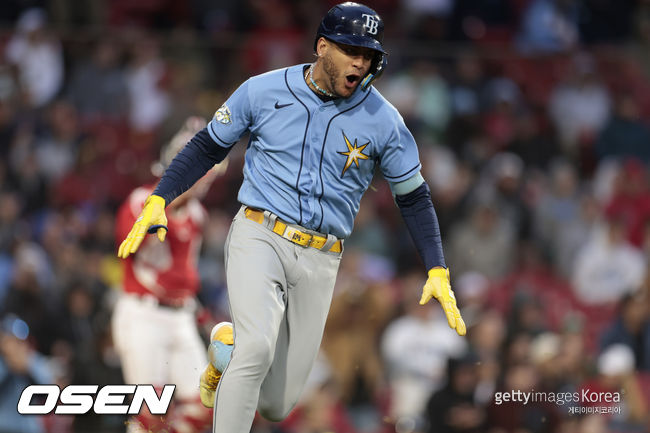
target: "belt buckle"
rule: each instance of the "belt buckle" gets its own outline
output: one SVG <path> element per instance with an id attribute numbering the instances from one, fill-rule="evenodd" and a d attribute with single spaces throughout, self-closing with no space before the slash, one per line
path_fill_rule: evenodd
<path id="1" fill-rule="evenodd" d="M 288 234 L 291 241 L 299 245 L 305 247 L 310 247 L 313 241 L 313 236 L 303 233 L 298 230 L 293 228 L 289 228 L 289 232 Z M 303 242 L 303 239 L 306 235 L 308 238 L 306 242 Z"/>

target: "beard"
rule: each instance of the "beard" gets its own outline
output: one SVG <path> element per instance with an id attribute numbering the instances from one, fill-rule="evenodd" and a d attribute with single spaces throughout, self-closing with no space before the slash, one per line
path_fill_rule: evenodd
<path id="1" fill-rule="evenodd" d="M 332 60 L 330 55 L 328 53 L 322 57 L 323 64 L 323 68 L 329 80 L 329 85 L 331 93 L 338 97 L 343 97 L 336 90 L 336 79 L 340 76 L 340 72 Z"/>

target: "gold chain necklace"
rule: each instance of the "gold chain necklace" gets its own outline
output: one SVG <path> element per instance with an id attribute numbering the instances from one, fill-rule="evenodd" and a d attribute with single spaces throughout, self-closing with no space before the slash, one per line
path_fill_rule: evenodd
<path id="1" fill-rule="evenodd" d="M 313 74 L 314 64 L 312 63 L 309 69 L 308 73 L 308 77 L 311 83 L 314 87 L 314 88 L 320 92 L 324 95 L 331 98 L 336 98 L 336 95 L 332 94 L 332 93 L 325 90 L 318 86 L 316 82 L 315 82 L 313 78 Z"/>

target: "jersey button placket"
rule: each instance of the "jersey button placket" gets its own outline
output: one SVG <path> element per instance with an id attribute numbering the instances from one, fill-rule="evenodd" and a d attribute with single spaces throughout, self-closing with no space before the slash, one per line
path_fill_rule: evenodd
<path id="1" fill-rule="evenodd" d="M 309 207 L 312 211 L 311 218 L 305 222 L 309 225 L 320 219 L 320 208 L 318 202 L 318 196 L 321 192 L 321 188 L 319 175 L 323 135 L 327 126 L 328 116 L 325 112 L 328 108 L 326 104 L 322 104 L 312 112 L 312 121 L 310 131 L 310 144 L 311 150 L 309 155 L 310 159 L 311 170 L 308 174 L 311 180 L 311 188 L 308 194 L 307 198 L 309 202 Z"/>
<path id="2" fill-rule="evenodd" d="M 311 121 L 307 133 L 303 158 L 303 167 L 300 177 L 299 188 L 301 192 L 302 219 L 301 224 L 312 218 L 314 209 L 313 210 L 312 192 L 314 185 L 314 179 L 312 175 L 315 165 L 313 156 L 315 145 L 312 134 L 316 110 L 312 110 Z"/>

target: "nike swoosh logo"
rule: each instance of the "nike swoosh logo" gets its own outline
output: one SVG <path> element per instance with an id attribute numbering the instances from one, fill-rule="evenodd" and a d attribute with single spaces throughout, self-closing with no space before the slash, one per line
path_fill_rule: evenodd
<path id="1" fill-rule="evenodd" d="M 283 108 L 288 106 L 293 105 L 293 103 L 281 104 L 277 103 L 279 102 L 277 100 L 275 104 L 275 109 L 278 109 Z"/>

